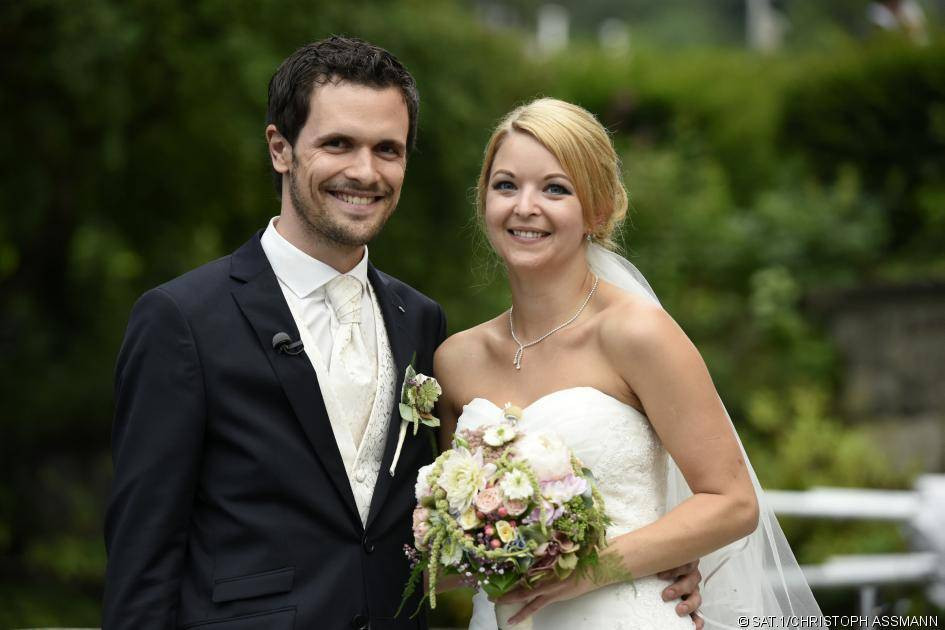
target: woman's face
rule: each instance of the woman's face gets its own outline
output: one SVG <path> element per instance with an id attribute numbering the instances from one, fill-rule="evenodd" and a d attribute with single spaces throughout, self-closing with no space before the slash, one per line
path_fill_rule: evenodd
<path id="1" fill-rule="evenodd" d="M 527 268 L 554 267 L 566 263 L 574 256 L 583 254 L 582 248 L 585 229 L 582 207 L 572 182 L 553 154 L 529 134 L 512 131 L 505 138 L 495 155 L 490 175 L 485 201 L 484 219 L 488 236 L 494 248 L 510 268 Z"/>

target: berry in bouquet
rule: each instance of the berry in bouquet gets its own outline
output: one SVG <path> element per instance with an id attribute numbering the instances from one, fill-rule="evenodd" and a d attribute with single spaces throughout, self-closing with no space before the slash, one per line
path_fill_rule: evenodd
<path id="1" fill-rule="evenodd" d="M 574 573 L 597 570 L 609 520 L 591 471 L 584 467 L 558 435 L 519 429 L 522 410 L 508 404 L 494 424 L 457 431 L 451 448 L 419 471 L 416 487 L 417 505 L 413 514 L 414 547 L 405 548 L 413 569 L 404 593 L 404 602 L 414 592 L 426 569 L 429 580 L 425 597 L 435 609 L 437 576 L 460 575 L 467 584 L 485 591 L 493 600 L 518 587 L 530 588 L 545 580 L 564 580 Z"/>

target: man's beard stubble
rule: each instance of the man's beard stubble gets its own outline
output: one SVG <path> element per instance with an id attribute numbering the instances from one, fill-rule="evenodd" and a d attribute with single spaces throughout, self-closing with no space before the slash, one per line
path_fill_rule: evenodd
<path id="1" fill-rule="evenodd" d="M 289 182 L 289 192 L 293 207 L 304 229 L 313 237 L 320 240 L 347 247 L 355 247 L 367 244 L 375 238 L 380 232 L 392 213 L 394 208 L 390 207 L 386 213 L 378 218 L 376 224 L 368 227 L 368 232 L 360 234 L 335 221 L 324 208 L 319 208 L 317 202 L 313 199 L 307 199 L 302 195 L 296 173 L 297 169 L 293 168 L 288 172 Z"/>

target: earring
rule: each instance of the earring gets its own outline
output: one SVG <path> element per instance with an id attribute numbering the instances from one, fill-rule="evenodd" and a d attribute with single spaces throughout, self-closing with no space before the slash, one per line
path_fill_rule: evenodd
<path id="1" fill-rule="evenodd" d="M 592 241 L 592 236 L 590 232 L 587 232 L 585 236 L 587 241 L 590 242 Z"/>

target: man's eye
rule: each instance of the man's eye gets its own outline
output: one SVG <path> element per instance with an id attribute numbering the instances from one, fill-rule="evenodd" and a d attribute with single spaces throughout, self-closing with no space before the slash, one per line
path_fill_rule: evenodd
<path id="1" fill-rule="evenodd" d="M 378 147 L 378 152 L 388 155 L 399 155 L 397 148 L 392 145 L 382 145 Z"/>
<path id="2" fill-rule="evenodd" d="M 334 148 L 343 148 L 347 146 L 347 142 L 343 139 L 339 138 L 333 138 L 324 142 L 324 146 Z"/>
<path id="3" fill-rule="evenodd" d="M 546 187 L 547 192 L 553 195 L 570 195 L 571 191 L 559 184 L 551 184 Z"/>
<path id="4" fill-rule="evenodd" d="M 503 190 L 513 190 L 516 188 L 512 182 L 505 180 L 502 181 L 498 181 L 493 184 L 493 189 L 502 191 Z"/>

